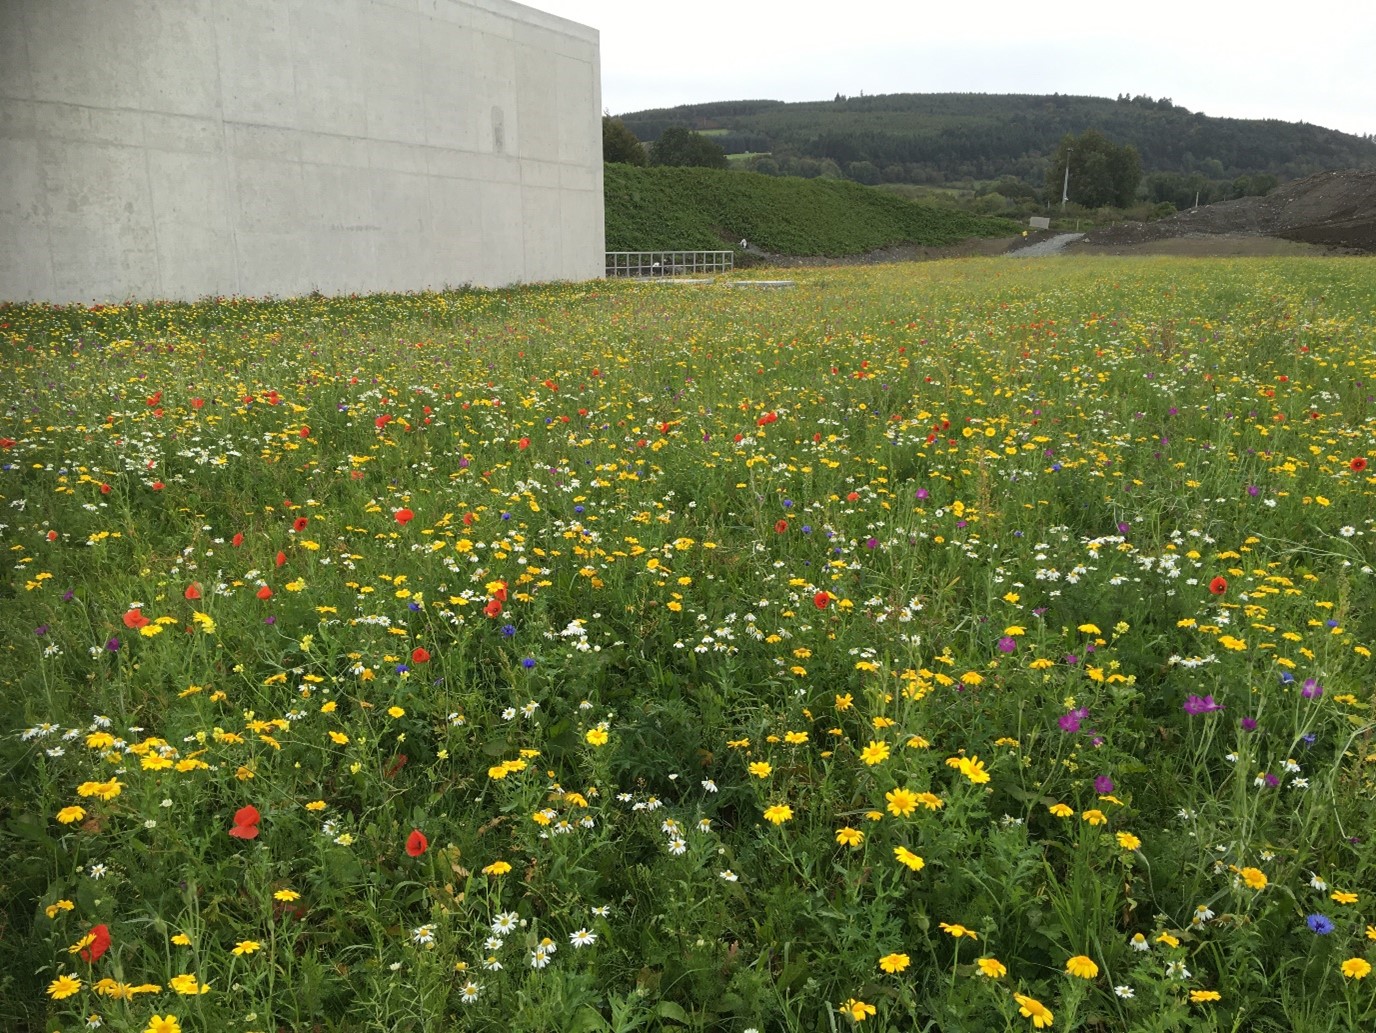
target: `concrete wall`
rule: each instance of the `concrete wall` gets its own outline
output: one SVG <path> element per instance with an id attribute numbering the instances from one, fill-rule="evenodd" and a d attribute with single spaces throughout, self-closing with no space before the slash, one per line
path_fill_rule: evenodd
<path id="1" fill-rule="evenodd" d="M 0 299 L 57 302 L 242 295 L 363 292 L 597 277 L 603 273 L 604 240 L 598 32 L 507 0 L 0 0 Z"/>

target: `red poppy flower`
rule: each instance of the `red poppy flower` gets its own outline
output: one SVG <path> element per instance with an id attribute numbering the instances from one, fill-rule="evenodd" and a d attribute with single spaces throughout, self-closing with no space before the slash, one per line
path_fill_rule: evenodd
<path id="1" fill-rule="evenodd" d="M 1213 594 L 1218 595 L 1222 595 L 1227 592 L 1228 584 L 1226 578 L 1219 576 L 1212 579 L 1209 584 L 1209 591 Z"/>
<path id="2" fill-rule="evenodd" d="M 401 508 L 394 514 L 394 518 L 399 525 L 404 525 L 413 520 L 415 515 L 411 509 L 407 508 Z"/>
<path id="3" fill-rule="evenodd" d="M 107 925 L 103 923 L 92 927 L 90 933 L 92 940 L 85 948 L 80 951 L 80 957 L 89 963 L 94 963 L 108 950 L 111 944 L 111 936 Z"/>
<path id="4" fill-rule="evenodd" d="M 431 654 L 424 647 L 418 647 L 413 650 L 411 657 L 412 663 L 417 665 L 427 663 L 431 658 Z"/>
<path id="5" fill-rule="evenodd" d="M 255 825 L 260 823 L 261 819 L 261 814 L 255 806 L 251 805 L 247 805 L 237 810 L 232 818 L 235 825 Z"/>
<path id="6" fill-rule="evenodd" d="M 189 584 L 184 592 L 184 597 L 188 600 L 198 600 L 202 598 L 202 591 L 200 585 L 196 583 Z"/>
<path id="7" fill-rule="evenodd" d="M 244 535 L 241 533 L 236 533 L 231 540 L 232 546 L 237 547 L 241 546 L 244 540 Z"/>
<path id="8" fill-rule="evenodd" d="M 1349 467 L 1352 472 L 1361 473 L 1367 468 L 1368 462 L 1365 457 L 1355 457 L 1349 462 Z"/>
<path id="9" fill-rule="evenodd" d="M 815 606 L 820 610 L 825 610 L 829 604 L 830 596 L 828 592 L 824 591 L 819 591 L 814 595 L 813 600 Z"/>
<path id="10" fill-rule="evenodd" d="M 159 481 L 154 481 L 151 486 L 153 491 L 159 491 L 163 490 L 165 486 L 163 482 Z"/>
<path id="11" fill-rule="evenodd" d="M 258 824 L 262 818 L 257 808 L 250 804 L 236 811 L 233 817 L 233 824 L 228 833 L 231 837 L 248 840 L 257 838 L 259 834 Z"/>
<path id="12" fill-rule="evenodd" d="M 6 449 L 10 449 L 17 443 L 16 440 L 6 437 L 0 437 L 0 448 Z"/>
<path id="13" fill-rule="evenodd" d="M 132 608 L 123 615 L 123 622 L 126 627 L 135 630 L 141 629 L 152 622 L 137 608 Z"/>
<path id="14" fill-rule="evenodd" d="M 311 431 L 310 426 L 303 426 L 299 429 L 298 433 L 301 438 L 309 438 Z"/>
<path id="15" fill-rule="evenodd" d="M 847 494 L 846 499 L 849 502 L 854 502 L 858 500 L 860 496 L 859 496 L 858 492 L 853 491 Z"/>
<path id="16" fill-rule="evenodd" d="M 407 854 L 412 857 L 418 857 L 425 853 L 428 848 L 428 841 L 424 834 L 418 829 L 413 829 L 407 839 L 405 849 Z"/>
<path id="17" fill-rule="evenodd" d="M 202 408 L 205 403 L 203 398 L 197 397 L 192 399 L 190 403 L 193 408 L 198 410 Z"/>
<path id="18" fill-rule="evenodd" d="M 266 600 L 272 597 L 273 593 L 270 587 L 266 585 L 264 585 L 257 590 L 256 597 L 261 600 Z"/>
<path id="19" fill-rule="evenodd" d="M 48 530 L 46 537 L 47 541 L 52 542 L 56 541 L 59 536 L 57 530 Z"/>
<path id="20" fill-rule="evenodd" d="M 524 436 L 518 440 L 518 447 L 520 450 L 524 450 L 528 448 L 530 444 L 530 438 Z"/>
<path id="21" fill-rule="evenodd" d="M 111 486 L 107 483 L 101 483 L 100 490 L 101 494 L 106 495 L 110 494 L 112 490 Z"/>
<path id="22" fill-rule="evenodd" d="M 779 519 L 774 526 L 775 533 L 783 533 L 787 531 L 788 527 L 788 522 L 783 519 Z"/>
<path id="23" fill-rule="evenodd" d="M 296 532 L 300 532 L 305 530 L 308 524 L 308 517 L 297 517 L 293 522 L 292 529 Z"/>
<path id="24" fill-rule="evenodd" d="M 486 605 L 484 609 L 485 615 L 490 618 L 496 618 L 502 611 L 502 603 L 496 599 L 492 599 Z"/>
<path id="25" fill-rule="evenodd" d="M 275 565 L 279 568 L 283 566 L 287 561 L 286 554 L 282 551 L 278 551 L 275 558 Z"/>
<path id="26" fill-rule="evenodd" d="M 506 602 L 509 595 L 505 581 L 498 581 L 496 586 L 492 593 L 492 598 L 500 602 Z"/>
<path id="27" fill-rule="evenodd" d="M 383 414 L 375 419 L 375 428 L 381 430 L 391 421 L 392 417 L 388 414 Z"/>

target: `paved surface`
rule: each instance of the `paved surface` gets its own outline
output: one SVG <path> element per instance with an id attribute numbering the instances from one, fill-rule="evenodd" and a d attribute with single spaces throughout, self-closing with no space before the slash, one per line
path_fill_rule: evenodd
<path id="1" fill-rule="evenodd" d="M 1034 258 L 1043 257 L 1059 253 L 1070 243 L 1083 237 L 1085 233 L 1061 233 L 1043 241 L 1009 252 L 1010 257 L 1021 258 Z"/>

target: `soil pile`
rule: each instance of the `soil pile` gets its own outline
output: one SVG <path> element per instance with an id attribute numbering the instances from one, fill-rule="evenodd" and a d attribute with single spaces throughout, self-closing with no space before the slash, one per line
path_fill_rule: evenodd
<path id="1" fill-rule="evenodd" d="M 1266 197 L 1244 198 L 1189 210 L 1152 223 L 1125 223 L 1091 231 L 1082 242 L 1087 245 L 1128 245 L 1193 235 L 1239 235 L 1270 236 L 1357 252 L 1376 253 L 1376 170 L 1327 171 L 1280 186 Z"/>

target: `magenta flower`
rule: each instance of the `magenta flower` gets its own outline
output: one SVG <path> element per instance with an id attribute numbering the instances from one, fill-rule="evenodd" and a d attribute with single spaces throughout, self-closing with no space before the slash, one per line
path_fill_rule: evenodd
<path id="1" fill-rule="evenodd" d="M 1081 707 L 1070 711 L 1059 718 L 1059 724 L 1062 730 L 1068 733 L 1078 732 L 1082 721 L 1087 717 L 1089 712 L 1087 708 Z"/>
<path id="2" fill-rule="evenodd" d="M 1192 716 L 1220 711 L 1224 709 L 1223 705 L 1215 701 L 1211 694 L 1201 697 L 1191 693 L 1181 708 L 1188 714 Z"/>
<path id="3" fill-rule="evenodd" d="M 1014 652 L 1016 648 L 1016 640 L 1010 636 L 1004 636 L 999 641 L 997 645 L 1001 652 L 1006 654 Z"/>

